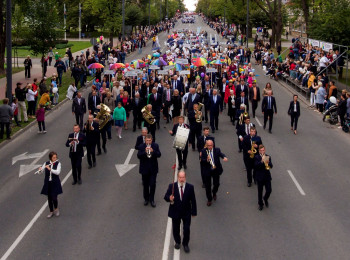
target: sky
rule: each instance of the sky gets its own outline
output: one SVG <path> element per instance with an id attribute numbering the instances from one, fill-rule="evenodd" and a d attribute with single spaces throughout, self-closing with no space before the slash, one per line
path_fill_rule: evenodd
<path id="1" fill-rule="evenodd" d="M 195 5 L 197 2 L 197 0 L 184 0 L 185 5 L 188 10 L 190 11 L 194 11 L 195 9 Z"/>

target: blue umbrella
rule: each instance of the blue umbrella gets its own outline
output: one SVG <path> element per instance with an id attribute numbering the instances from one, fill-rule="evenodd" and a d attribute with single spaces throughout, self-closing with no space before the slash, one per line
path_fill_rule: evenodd
<path id="1" fill-rule="evenodd" d="M 198 53 L 202 52 L 198 49 L 192 49 L 191 52 L 194 53 L 198 52 Z"/>

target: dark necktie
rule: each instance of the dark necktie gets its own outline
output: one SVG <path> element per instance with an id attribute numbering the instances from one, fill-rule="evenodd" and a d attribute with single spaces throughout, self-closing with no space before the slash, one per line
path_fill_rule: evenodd
<path id="1" fill-rule="evenodd" d="M 183 186 L 180 186 L 181 190 L 181 201 L 183 198 Z"/>
<path id="2" fill-rule="evenodd" d="M 271 109 L 271 97 L 268 97 L 268 109 Z"/>
<path id="3" fill-rule="evenodd" d="M 94 96 L 94 105 L 96 109 L 96 96 Z"/>

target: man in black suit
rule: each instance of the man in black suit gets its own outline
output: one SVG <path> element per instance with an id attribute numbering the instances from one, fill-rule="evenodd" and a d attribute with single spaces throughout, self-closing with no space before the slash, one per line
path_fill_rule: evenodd
<path id="1" fill-rule="evenodd" d="M 212 130 L 213 133 L 215 133 L 215 129 L 218 130 L 219 118 L 219 113 L 222 113 L 223 109 L 223 106 L 221 100 L 221 96 L 217 95 L 217 89 L 213 89 L 213 95 L 209 97 L 211 98 L 209 100 L 210 104 L 210 123 Z"/>
<path id="2" fill-rule="evenodd" d="M 180 80 L 179 81 L 177 75 L 175 75 L 174 74 L 173 79 L 171 83 L 172 83 L 172 88 L 173 90 L 178 89 L 181 96 L 183 96 L 184 92 L 183 90 L 183 86 Z"/>
<path id="3" fill-rule="evenodd" d="M 239 152 L 242 152 L 243 147 L 242 144 L 244 137 L 250 134 L 250 129 L 256 126 L 252 123 L 250 123 L 250 117 L 248 116 L 246 117 L 244 117 L 244 122 L 243 124 L 238 126 L 237 131 L 238 140 Z"/>
<path id="4" fill-rule="evenodd" d="M 259 208 L 260 212 L 263 208 L 264 204 L 265 201 L 265 205 L 268 209 L 269 205 L 268 200 L 272 191 L 271 184 L 271 179 L 272 181 L 271 174 L 269 168 L 273 168 L 273 165 L 271 160 L 271 156 L 266 155 L 265 152 L 265 148 L 262 144 L 259 147 L 259 152 L 260 153 L 255 156 L 255 164 L 254 162 L 257 183 L 258 185 L 258 200 Z M 265 187 L 265 193 L 264 197 L 262 195 L 264 185 Z M 268 169 L 267 168 L 268 165 Z M 263 201 L 264 198 L 264 202 Z"/>
<path id="5" fill-rule="evenodd" d="M 81 176 L 81 171 L 82 157 L 84 156 L 84 152 L 83 148 L 86 144 L 86 138 L 84 134 L 80 133 L 80 129 L 79 125 L 75 124 L 73 128 L 73 133 L 69 134 L 68 138 L 66 142 L 66 147 L 70 147 L 69 156 L 71 160 L 72 169 L 73 181 L 72 185 L 75 185 L 78 181 L 78 185 L 82 183 Z"/>
<path id="6" fill-rule="evenodd" d="M 136 143 L 135 145 L 135 149 L 138 150 L 139 150 L 139 147 L 140 145 L 145 143 L 145 139 L 147 134 L 148 134 L 148 131 L 146 127 L 143 127 L 141 131 L 141 135 L 137 137 Z"/>
<path id="7" fill-rule="evenodd" d="M 100 105 L 101 101 L 99 97 L 98 98 L 97 93 L 98 92 L 94 91 L 93 90 L 92 95 L 89 99 L 88 104 L 89 113 L 92 114 L 93 114 L 98 111 L 98 110 L 97 106 Z"/>
<path id="8" fill-rule="evenodd" d="M 249 113 L 249 102 L 248 98 L 245 94 L 245 92 L 240 92 L 240 96 L 237 95 L 236 102 L 236 104 L 239 108 L 241 104 L 244 104 L 246 108 L 247 113 Z"/>
<path id="9" fill-rule="evenodd" d="M 246 97 L 248 97 L 248 88 L 244 81 L 244 79 L 240 79 L 240 83 L 236 86 L 236 96 L 239 97 L 241 96 L 241 92 L 244 92 Z"/>
<path id="10" fill-rule="evenodd" d="M 256 128 L 251 126 L 250 130 L 250 134 L 245 136 L 243 139 L 242 145 L 243 149 L 243 158 L 246 169 L 247 175 L 247 186 L 251 188 L 252 180 L 252 173 L 254 166 L 254 158 L 255 154 L 253 153 L 252 148 L 253 147 L 255 148 L 257 153 L 259 145 L 262 144 L 261 138 L 260 137 L 256 135 Z M 254 183 L 256 183 L 255 173 L 254 175 L 253 173 Z"/>
<path id="11" fill-rule="evenodd" d="M 156 186 L 156 181 L 158 170 L 158 159 L 161 155 L 158 144 L 152 142 L 152 136 L 148 134 L 145 139 L 145 143 L 140 145 L 137 156 L 140 160 L 139 172 L 142 176 L 143 188 L 144 204 L 146 207 L 150 201 L 152 207 L 157 207 L 154 201 L 154 197 Z"/>
<path id="12" fill-rule="evenodd" d="M 183 165 L 184 169 L 187 169 L 187 163 L 186 165 L 187 160 L 188 150 L 188 138 L 184 149 L 182 150 L 177 148 L 176 150 L 179 163 L 178 168 L 179 171 L 182 167 Z M 178 123 L 174 125 L 172 130 L 168 131 L 171 136 L 175 136 L 179 127 L 183 127 L 187 129 L 190 129 L 189 125 L 185 124 L 184 122 L 184 118 L 183 116 L 179 116 L 178 119 Z"/>
<path id="13" fill-rule="evenodd" d="M 272 128 L 273 118 L 274 110 L 276 115 L 277 114 L 277 110 L 275 98 L 272 95 L 272 91 L 268 91 L 267 93 L 268 95 L 263 98 L 262 105 L 262 112 L 264 116 L 264 129 L 266 128 L 266 124 L 269 117 L 269 133 L 273 133 L 271 132 Z"/>
<path id="14" fill-rule="evenodd" d="M 186 175 L 184 171 L 180 171 L 178 174 L 178 181 L 172 184 L 169 184 L 168 189 L 164 197 L 164 200 L 171 203 L 170 204 L 168 213 L 168 217 L 172 218 L 173 231 L 173 235 L 175 242 L 175 249 L 180 249 L 181 240 L 180 231 L 180 225 L 182 219 L 183 227 L 183 238 L 182 242 L 185 252 L 188 253 L 190 252 L 188 245 L 190 238 L 190 232 L 191 216 L 194 217 L 197 215 L 197 210 L 195 194 L 193 185 L 186 182 Z"/>
<path id="15" fill-rule="evenodd" d="M 198 138 L 197 145 L 197 149 L 199 153 L 199 159 L 202 159 L 201 158 L 201 153 L 204 148 L 207 139 L 208 140 L 212 140 L 215 148 L 215 138 L 211 136 L 210 135 L 210 128 L 207 126 L 203 128 L 203 135 Z M 203 168 L 203 164 L 200 160 L 200 164 L 202 183 L 202 188 L 205 188 L 205 180 Z"/>
<path id="16" fill-rule="evenodd" d="M 136 93 L 134 98 L 133 99 L 131 104 L 133 112 L 133 132 L 137 131 L 136 130 L 136 124 L 140 130 L 141 127 L 142 117 L 141 109 L 144 107 L 144 102 L 139 93 Z"/>
<path id="17" fill-rule="evenodd" d="M 157 93 L 157 88 L 154 87 L 152 90 L 152 93 L 149 98 L 149 104 L 153 105 L 152 106 L 152 110 L 155 111 L 156 115 L 156 120 L 157 128 L 160 129 L 160 113 L 162 106 L 162 97 L 161 95 Z"/>
<path id="18" fill-rule="evenodd" d="M 155 121 L 153 124 L 148 123 L 145 119 L 144 121 L 144 126 L 147 127 L 148 131 L 152 136 L 153 141 L 155 142 L 156 123 Z M 150 104 L 149 103 L 146 107 L 147 111 L 152 114 L 155 119 L 156 117 L 156 112 L 152 109 L 152 105 Z"/>
<path id="19" fill-rule="evenodd" d="M 189 142 L 192 146 L 192 150 L 195 151 L 195 146 L 196 140 L 197 138 L 197 142 L 201 134 L 202 130 L 202 113 L 198 108 L 199 105 L 197 104 L 193 104 L 193 107 L 190 112 L 189 110 L 188 117 L 188 118 L 190 126 L 190 131 Z M 198 123 L 197 121 L 198 119 Z"/>
<path id="20" fill-rule="evenodd" d="M 252 104 L 252 108 L 253 118 L 255 118 L 255 112 L 258 106 L 258 102 L 260 101 L 260 90 L 258 86 L 257 87 L 256 82 L 253 82 L 252 86 L 249 90 L 249 99 Z"/>
<path id="21" fill-rule="evenodd" d="M 169 84 L 165 84 L 166 88 L 167 89 L 164 89 L 162 96 L 162 103 L 163 111 L 163 115 L 166 119 L 167 121 L 165 122 L 169 123 L 169 117 L 170 119 L 169 110 L 171 106 L 171 101 L 173 94 L 173 90 L 171 89 Z"/>
<path id="22" fill-rule="evenodd" d="M 211 206 L 212 200 L 216 201 L 217 197 L 217 192 L 220 185 L 220 176 L 223 172 L 223 169 L 220 160 L 221 157 L 225 162 L 228 161 L 227 157 L 221 152 L 220 148 L 214 147 L 214 144 L 212 140 L 206 140 L 206 148 L 201 151 L 201 161 L 203 164 L 203 174 L 205 179 L 206 195 L 208 200 L 207 202 L 207 206 Z M 213 178 L 213 188 L 210 186 Z"/>
<path id="23" fill-rule="evenodd" d="M 204 109 L 205 115 L 205 123 L 209 122 L 208 121 L 208 113 L 210 110 L 210 98 L 212 95 L 212 88 L 211 90 L 210 85 L 207 85 L 204 94 L 204 99 L 203 103 L 204 101 L 205 111 Z"/>
<path id="24" fill-rule="evenodd" d="M 91 168 L 96 166 L 96 160 L 95 151 L 97 142 L 100 137 L 99 130 L 99 125 L 94 119 L 93 115 L 90 114 L 88 117 L 88 121 L 85 123 L 83 132 L 86 134 L 86 140 L 87 156 L 87 160 L 89 165 L 88 168 L 91 169 Z"/>
<path id="25" fill-rule="evenodd" d="M 87 110 L 86 109 L 86 104 L 85 100 L 82 96 L 81 92 L 78 92 L 76 97 L 73 99 L 72 106 L 72 114 L 75 115 L 76 119 L 76 124 L 79 125 L 80 128 L 83 129 L 83 117 Z"/>
<path id="26" fill-rule="evenodd" d="M 187 101 L 185 105 L 185 109 L 187 110 L 187 113 L 189 113 L 194 110 L 193 107 L 194 104 L 198 104 L 200 102 L 200 98 L 199 94 L 196 93 L 195 88 L 191 88 L 189 89 L 190 93 L 188 96 Z"/>
<path id="27" fill-rule="evenodd" d="M 293 101 L 290 102 L 290 105 L 288 111 L 288 115 L 290 115 L 291 119 L 291 128 L 292 132 L 294 129 L 294 134 L 297 134 L 297 129 L 298 119 L 300 116 L 300 104 L 298 100 L 298 95 L 294 95 L 293 97 Z"/>

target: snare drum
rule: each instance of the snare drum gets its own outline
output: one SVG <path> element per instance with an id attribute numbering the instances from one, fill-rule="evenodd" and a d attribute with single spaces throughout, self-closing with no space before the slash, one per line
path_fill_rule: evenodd
<path id="1" fill-rule="evenodd" d="M 180 149 L 180 150 L 184 150 L 186 146 L 187 141 L 189 136 L 190 129 L 189 129 L 182 127 L 178 127 L 174 140 L 173 144 L 173 148 Z"/>

